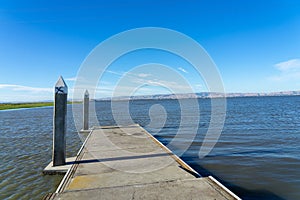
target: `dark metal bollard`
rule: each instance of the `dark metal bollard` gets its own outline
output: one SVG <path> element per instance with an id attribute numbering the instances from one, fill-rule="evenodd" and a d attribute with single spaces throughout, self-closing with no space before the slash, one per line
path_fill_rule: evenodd
<path id="1" fill-rule="evenodd" d="M 83 130 L 88 130 L 89 128 L 89 94 L 87 89 L 84 94 L 83 109 Z"/>
<path id="2" fill-rule="evenodd" d="M 52 156 L 53 166 L 56 166 L 65 165 L 66 161 L 66 124 L 67 104 L 67 100 L 68 88 L 62 77 L 60 76 L 55 86 L 55 96 L 54 109 L 53 130 L 53 152 Z"/>

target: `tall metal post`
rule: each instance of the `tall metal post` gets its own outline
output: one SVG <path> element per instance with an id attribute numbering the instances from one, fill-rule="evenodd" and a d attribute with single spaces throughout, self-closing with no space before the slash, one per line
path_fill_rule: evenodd
<path id="1" fill-rule="evenodd" d="M 83 109 L 83 130 L 88 130 L 89 128 L 89 94 L 87 89 L 84 94 Z"/>
<path id="2" fill-rule="evenodd" d="M 66 161 L 66 124 L 67 104 L 67 100 L 68 88 L 62 77 L 60 76 L 55 86 L 55 94 L 54 109 L 53 130 L 53 152 L 52 156 L 53 166 L 56 166 L 65 165 Z"/>

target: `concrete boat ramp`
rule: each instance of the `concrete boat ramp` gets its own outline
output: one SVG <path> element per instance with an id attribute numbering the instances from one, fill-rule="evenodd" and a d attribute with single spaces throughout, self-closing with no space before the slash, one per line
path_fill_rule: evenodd
<path id="1" fill-rule="evenodd" d="M 132 125 L 130 126 L 120 126 L 94 127 L 87 137 L 74 162 L 69 163 L 69 168 L 58 188 L 55 193 L 47 195 L 44 199 L 100 199 L 107 200 L 115 199 L 119 200 L 134 199 L 217 199 L 239 199 L 238 197 L 212 177 L 202 177 L 190 167 L 139 125 Z"/>

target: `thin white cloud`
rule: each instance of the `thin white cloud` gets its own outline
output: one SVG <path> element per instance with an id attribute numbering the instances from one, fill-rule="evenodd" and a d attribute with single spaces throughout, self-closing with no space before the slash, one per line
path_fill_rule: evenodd
<path id="1" fill-rule="evenodd" d="M 182 80 L 175 77 L 165 77 L 161 74 L 154 76 L 151 71 L 150 73 L 144 72 L 125 72 L 106 70 L 105 72 L 123 77 L 118 81 L 122 82 L 105 82 L 104 85 L 101 81 L 96 90 L 96 97 L 103 96 L 127 96 L 133 92 L 136 94 L 154 94 L 163 93 L 168 91 L 172 91 L 174 93 L 180 93 L 191 92 L 195 91 L 195 86 L 190 85 Z M 183 73 L 188 73 L 184 68 L 180 68 Z M 199 84 L 197 88 L 201 87 Z"/>
<path id="2" fill-rule="evenodd" d="M 109 70 L 105 70 L 105 72 L 110 73 L 115 75 L 122 76 L 124 75 L 124 72 L 118 72 Z"/>
<path id="3" fill-rule="evenodd" d="M 112 83 L 108 81 L 105 81 L 101 80 L 99 84 L 100 85 L 111 85 Z"/>
<path id="4" fill-rule="evenodd" d="M 77 77 L 73 77 L 69 78 L 64 79 L 67 81 L 76 81 Z"/>
<path id="5" fill-rule="evenodd" d="M 195 84 L 195 86 L 194 84 L 195 88 L 199 89 L 203 89 L 203 85 L 201 84 Z"/>
<path id="6" fill-rule="evenodd" d="M 120 72 L 108 70 L 105 71 L 105 72 L 116 75 L 121 76 L 127 76 L 136 77 L 145 78 L 151 76 L 151 74 L 143 73 L 136 74 L 131 72 Z"/>
<path id="7" fill-rule="evenodd" d="M 124 78 L 133 78 L 131 79 L 140 78 L 147 78 L 151 76 L 151 74 L 144 73 L 140 73 L 126 72 L 114 72 L 114 74 L 117 74 L 123 77 Z"/>
<path id="8" fill-rule="evenodd" d="M 145 78 L 151 76 L 151 74 L 139 73 L 141 74 L 137 74 L 138 77 Z"/>
<path id="9" fill-rule="evenodd" d="M 188 73 L 184 68 L 180 67 L 177 69 L 185 73 Z"/>
<path id="10" fill-rule="evenodd" d="M 9 89 L 15 91 L 20 91 L 37 92 L 53 92 L 54 89 L 52 88 L 44 88 L 32 87 L 19 85 L 7 84 L 0 84 L 0 89 Z"/>
<path id="11" fill-rule="evenodd" d="M 269 79 L 273 81 L 286 81 L 299 80 L 300 78 L 300 59 L 292 59 L 287 61 L 286 61 L 275 64 L 274 66 L 279 72 L 280 73 L 269 78 Z"/>
<path id="12" fill-rule="evenodd" d="M 130 82 L 136 84 L 141 85 L 156 86 L 168 88 L 172 88 L 176 90 L 179 93 L 183 93 L 183 92 L 191 90 L 191 89 L 190 85 L 184 84 L 179 83 L 174 81 L 168 80 L 150 79 L 134 78 L 136 79 L 131 79 Z M 134 87 L 135 87 L 135 85 L 131 86 Z"/>
<path id="13" fill-rule="evenodd" d="M 294 70 L 299 71 L 300 69 L 300 59 L 292 59 L 284 62 L 282 62 L 275 64 L 275 67 L 279 70 L 283 72 L 285 72 L 296 71 Z"/>

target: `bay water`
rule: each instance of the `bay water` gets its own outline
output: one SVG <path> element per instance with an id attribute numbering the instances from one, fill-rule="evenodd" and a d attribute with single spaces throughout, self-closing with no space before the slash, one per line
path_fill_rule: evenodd
<path id="1" fill-rule="evenodd" d="M 211 115 L 211 99 L 198 99 L 195 106 L 195 100 L 188 99 L 182 100 L 134 100 L 129 102 L 129 111 L 132 122 L 140 124 L 160 141 L 167 146 L 202 175 L 205 176 L 212 175 L 243 199 L 300 199 L 300 96 L 291 97 L 255 97 L 227 98 L 227 109 L 224 127 L 217 143 L 209 154 L 203 158 L 199 158 L 199 152 L 210 123 Z M 0 111 L 0 199 L 40 199 L 48 193 L 54 192 L 63 177 L 58 175 L 43 175 L 42 170 L 51 161 L 52 145 L 52 127 L 53 107 L 48 107 L 40 108 Z M 67 157 L 75 156 L 82 143 L 80 136 L 75 128 L 71 105 L 68 105 L 67 150 Z M 114 118 L 111 108 L 112 102 L 108 101 L 94 102 L 99 125 L 114 125 L 118 123 Z M 182 103 L 189 106 L 184 106 L 188 111 L 188 117 L 195 117 L 200 120 L 191 120 L 182 125 L 182 113 L 186 112 L 182 110 Z M 175 137 L 183 126 L 186 135 L 192 134 L 195 136 L 191 142 L 184 137 Z M 115 106 L 122 108 L 126 106 L 124 101 L 113 102 Z M 174 140 L 183 146 L 188 146 L 186 149 L 171 145 Z M 73 105 L 81 110 L 81 105 Z M 196 112 L 199 108 L 200 112 Z"/>

